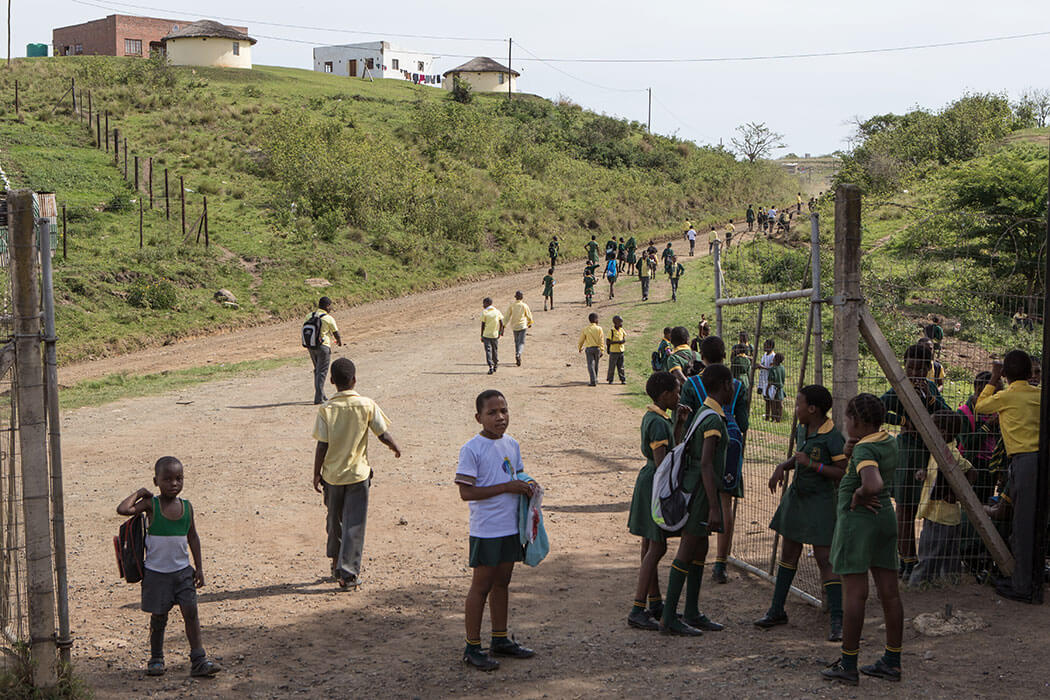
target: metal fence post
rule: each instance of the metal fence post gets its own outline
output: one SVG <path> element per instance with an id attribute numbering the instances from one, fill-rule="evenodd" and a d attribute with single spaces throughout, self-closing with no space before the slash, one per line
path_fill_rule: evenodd
<path id="1" fill-rule="evenodd" d="M 37 266 L 32 191 L 18 190 L 9 194 L 10 230 L 10 262 L 14 315 L 18 416 L 27 564 L 30 642 L 33 682 L 37 688 L 53 687 L 57 681 L 55 629 L 55 601 L 46 438 L 46 421 L 41 353 L 40 293 Z"/>
<path id="2" fill-rule="evenodd" d="M 819 224 L 819 214 L 811 213 L 811 240 L 812 286 L 813 290 L 811 311 L 812 315 L 814 365 L 813 374 L 815 384 L 823 385 L 823 351 L 822 318 L 821 265 Z"/>
<path id="3" fill-rule="evenodd" d="M 51 473 L 51 499 L 58 624 L 57 644 L 61 662 L 66 665 L 70 662 L 72 641 L 70 636 L 65 525 L 64 516 L 64 490 L 61 445 L 61 430 L 59 409 L 54 294 L 50 240 L 50 221 L 41 217 L 38 228 L 38 237 L 41 265 L 45 355 L 45 386 Z"/>
<path id="4" fill-rule="evenodd" d="M 722 298 L 722 278 L 720 248 L 720 243 L 717 239 L 712 242 L 713 246 L 714 292 L 716 301 Z M 722 307 L 716 304 L 716 333 L 719 337 L 723 337 L 723 318 Z"/>

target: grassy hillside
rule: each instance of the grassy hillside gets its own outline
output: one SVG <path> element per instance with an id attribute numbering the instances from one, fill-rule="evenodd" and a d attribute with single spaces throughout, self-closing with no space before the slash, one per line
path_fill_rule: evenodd
<path id="1" fill-rule="evenodd" d="M 138 346 L 304 312 L 319 292 L 304 280 L 323 277 L 333 285 L 325 293 L 348 303 L 387 297 L 467 278 L 496 274 L 543 261 L 549 236 L 557 234 L 568 257 L 578 257 L 590 236 L 631 235 L 645 237 L 675 234 L 683 218 L 704 222 L 740 214 L 749 201 L 785 201 L 797 188 L 796 181 L 774 164 L 739 164 L 726 152 L 645 133 L 643 125 L 589 113 L 568 102 L 555 104 L 535 97 L 478 95 L 467 106 L 449 100 L 445 91 L 394 81 L 370 82 L 299 70 L 261 67 L 251 71 L 170 68 L 151 61 L 94 57 L 23 60 L 0 75 L 0 161 L 16 185 L 55 191 L 68 213 L 69 259 L 56 264 L 56 281 L 63 360 L 128 350 Z M 91 147 L 94 130 L 70 114 L 70 101 L 57 103 L 72 77 L 128 140 L 130 154 L 153 159 L 156 210 L 144 212 L 145 247 L 138 247 L 139 200 L 108 153 Z M 179 175 L 185 180 L 188 227 L 196 223 L 207 194 L 212 247 L 206 248 L 182 237 L 177 195 Z M 224 308 L 211 297 L 220 286 L 236 294 L 240 309 Z M 161 199 L 164 167 L 169 169 L 172 217 L 166 221 Z M 21 87 L 21 112 L 13 113 L 14 80 Z"/>

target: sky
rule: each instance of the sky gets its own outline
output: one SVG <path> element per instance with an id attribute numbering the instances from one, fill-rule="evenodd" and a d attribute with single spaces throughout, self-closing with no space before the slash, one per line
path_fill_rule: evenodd
<path id="1" fill-rule="evenodd" d="M 509 36 L 514 40 L 513 67 L 521 72 L 518 89 L 553 99 L 563 96 L 595 112 L 646 122 L 648 89 L 652 89 L 652 131 L 706 144 L 729 143 L 738 125 L 758 121 L 783 134 L 787 148 L 778 153 L 823 154 L 847 147 L 854 118 L 908 110 L 916 106 L 936 109 L 967 92 L 1006 92 L 1012 99 L 1028 88 L 1050 89 L 1050 3 L 1031 0 L 1001 0 L 993 3 L 968 0 L 885 0 L 877 4 L 821 0 L 725 2 L 667 0 L 645 3 L 608 0 L 604 3 L 545 0 L 511 3 L 418 0 L 366 3 L 338 3 L 301 0 L 291 5 L 273 0 L 230 0 L 208 3 L 198 0 L 32 0 L 12 0 L 11 54 L 24 57 L 27 42 L 51 43 L 51 28 L 120 13 L 188 20 L 211 19 L 244 26 L 260 42 L 252 49 L 255 64 L 311 68 L 313 46 L 385 39 L 402 48 L 433 53 L 440 73 L 474 56 L 489 56 L 506 63 Z M 1048 31 L 1048 35 L 953 47 L 847 56 L 738 61 L 654 63 L 583 62 L 579 59 L 666 59 L 729 58 L 846 51 L 951 42 Z"/>

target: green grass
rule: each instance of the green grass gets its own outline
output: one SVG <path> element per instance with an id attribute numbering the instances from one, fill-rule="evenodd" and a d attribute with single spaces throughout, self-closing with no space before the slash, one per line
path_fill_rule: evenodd
<path id="1" fill-rule="evenodd" d="M 59 402 L 62 410 L 71 410 L 82 407 L 108 404 L 122 399 L 158 395 L 208 382 L 242 376 L 246 374 L 276 369 L 302 360 L 295 358 L 257 360 L 190 368 L 143 375 L 133 375 L 126 373 L 111 374 L 99 379 L 83 381 L 61 390 Z"/>
<path id="2" fill-rule="evenodd" d="M 704 223 L 738 217 L 749 202 L 792 197 L 798 182 L 772 163 L 740 164 L 724 151 L 645 133 L 643 125 L 592 114 L 565 100 L 556 104 L 523 94 L 510 103 L 498 96 L 478 95 L 472 105 L 451 104 L 445 91 L 396 81 L 370 82 L 293 69 L 261 67 L 251 70 L 165 68 L 138 59 L 70 57 L 22 60 L 0 75 L 0 95 L 11 96 L 15 78 L 20 81 L 22 110 L 16 117 L 9 99 L 0 103 L 0 160 L 16 185 L 55 193 L 68 212 L 68 261 L 57 257 L 55 270 L 60 362 L 118 353 L 191 335 L 255 324 L 304 312 L 319 293 L 304 280 L 320 276 L 333 284 L 325 292 L 336 299 L 357 304 L 520 269 L 544 260 L 549 236 L 557 234 L 573 258 L 591 235 L 674 235 L 685 218 Z M 150 212 L 146 194 L 131 192 L 108 153 L 91 147 L 94 131 L 69 114 L 69 99 L 53 113 L 72 76 L 127 139 L 132 156 L 153 157 L 155 208 Z M 140 308 L 128 303 L 134 287 L 166 280 L 177 287 L 175 308 Z M 207 193 L 211 248 L 182 238 L 177 177 L 185 177 L 188 227 L 193 231 Z M 237 295 L 240 309 L 223 308 L 211 298 L 221 286 Z M 163 168 L 169 168 L 172 217 L 164 218 Z M 139 250 L 138 204 L 145 198 L 144 249 Z"/>

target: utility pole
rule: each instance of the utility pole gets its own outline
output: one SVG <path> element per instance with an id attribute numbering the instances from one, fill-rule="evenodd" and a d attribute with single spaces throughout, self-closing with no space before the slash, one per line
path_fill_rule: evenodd
<path id="1" fill-rule="evenodd" d="M 652 95 L 652 91 L 651 86 L 648 90 L 648 110 L 647 129 L 647 133 L 651 133 L 651 113 Z"/>
<path id="2" fill-rule="evenodd" d="M 512 45 L 513 41 L 511 37 L 508 40 L 508 100 L 510 100 L 512 96 L 512 90 L 511 90 L 513 74 L 512 65 Z"/>

